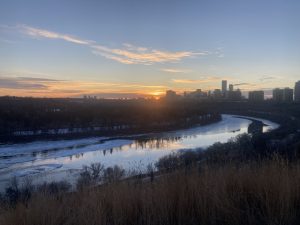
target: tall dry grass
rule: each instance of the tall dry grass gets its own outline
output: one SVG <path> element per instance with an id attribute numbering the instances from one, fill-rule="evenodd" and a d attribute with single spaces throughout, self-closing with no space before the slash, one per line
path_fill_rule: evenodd
<path id="1" fill-rule="evenodd" d="M 174 224 L 180 224 L 187 225 L 191 224 L 232 225 L 241 224 L 292 225 L 300 224 L 300 163 L 291 164 L 281 159 L 276 158 L 265 161 L 247 163 L 238 167 L 233 165 L 217 166 L 202 165 L 191 168 L 178 170 L 155 178 L 153 182 L 147 182 L 140 180 L 130 180 L 118 182 L 91 189 L 87 189 L 74 193 L 48 196 L 39 194 L 35 196 L 25 205 L 20 203 L 14 208 L 2 209 L 0 215 L 0 224 L 7 225 L 69 225 L 118 224 L 122 225 L 127 224 L 159 224 L 163 225 Z"/>

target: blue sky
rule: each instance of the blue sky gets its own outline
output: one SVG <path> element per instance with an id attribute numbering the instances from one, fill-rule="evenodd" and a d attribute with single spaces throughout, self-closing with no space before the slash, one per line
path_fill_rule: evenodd
<path id="1" fill-rule="evenodd" d="M 248 1 L 242 0 L 154 1 L 113 0 L 107 1 L 62 0 L 58 1 L 25 0 L 1 0 L 0 8 L 0 95 L 51 96 L 55 97 L 66 96 L 74 97 L 89 94 L 107 97 L 150 95 L 159 95 L 169 88 L 180 92 L 200 88 L 204 90 L 219 88 L 222 79 L 226 79 L 244 91 L 261 89 L 268 90 L 274 87 L 292 87 L 300 77 L 300 1 L 292 0 L 279 1 L 275 0 Z"/>

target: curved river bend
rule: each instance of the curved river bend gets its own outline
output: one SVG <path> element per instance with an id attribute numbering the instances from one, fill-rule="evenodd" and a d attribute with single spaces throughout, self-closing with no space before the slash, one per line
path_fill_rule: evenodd
<path id="1" fill-rule="evenodd" d="M 115 165 L 119 165 L 126 169 L 132 169 L 136 168 L 141 169 L 145 168 L 149 163 L 153 163 L 163 156 L 182 149 L 205 148 L 217 142 L 226 142 L 231 138 L 243 133 L 248 133 L 248 126 L 252 123 L 251 119 L 255 119 L 263 122 L 266 126 L 263 127 L 263 133 L 277 128 L 279 125 L 267 120 L 249 117 L 244 117 L 229 115 L 222 115 L 222 121 L 212 124 L 188 129 L 152 134 L 119 138 L 90 138 L 73 140 L 57 141 L 45 141 L 22 144 L 4 145 L 0 145 L 0 191 L 4 189 L 9 181 L 13 177 L 22 178 L 31 177 L 34 183 L 39 182 L 50 181 L 67 180 L 71 182 L 75 181 L 83 165 L 88 165 L 95 162 L 100 162 L 106 167 Z"/>

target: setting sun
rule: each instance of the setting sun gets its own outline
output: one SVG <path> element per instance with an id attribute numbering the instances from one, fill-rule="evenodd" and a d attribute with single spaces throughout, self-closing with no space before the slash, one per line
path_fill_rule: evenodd
<path id="1" fill-rule="evenodd" d="M 0 225 L 104 225 L 220 225 L 300 225 L 300 28 L 300 0 L 75 0 L 0 0 Z"/>

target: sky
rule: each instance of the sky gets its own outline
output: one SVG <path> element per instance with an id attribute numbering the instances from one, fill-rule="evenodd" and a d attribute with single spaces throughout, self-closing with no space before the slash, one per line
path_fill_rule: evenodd
<path id="1" fill-rule="evenodd" d="M 85 95 L 93 95 L 106 98 L 158 96 L 171 89 L 180 93 L 197 89 L 210 90 L 221 88 L 221 80 L 225 79 L 246 94 L 249 90 L 265 90 L 267 94 L 273 87 L 294 87 L 294 83 L 300 79 L 300 1 L 296 0 L 190 0 L 186 1 L 176 0 L 107 0 L 0 0 L 0 95 L 44 97 L 81 97 Z"/>

